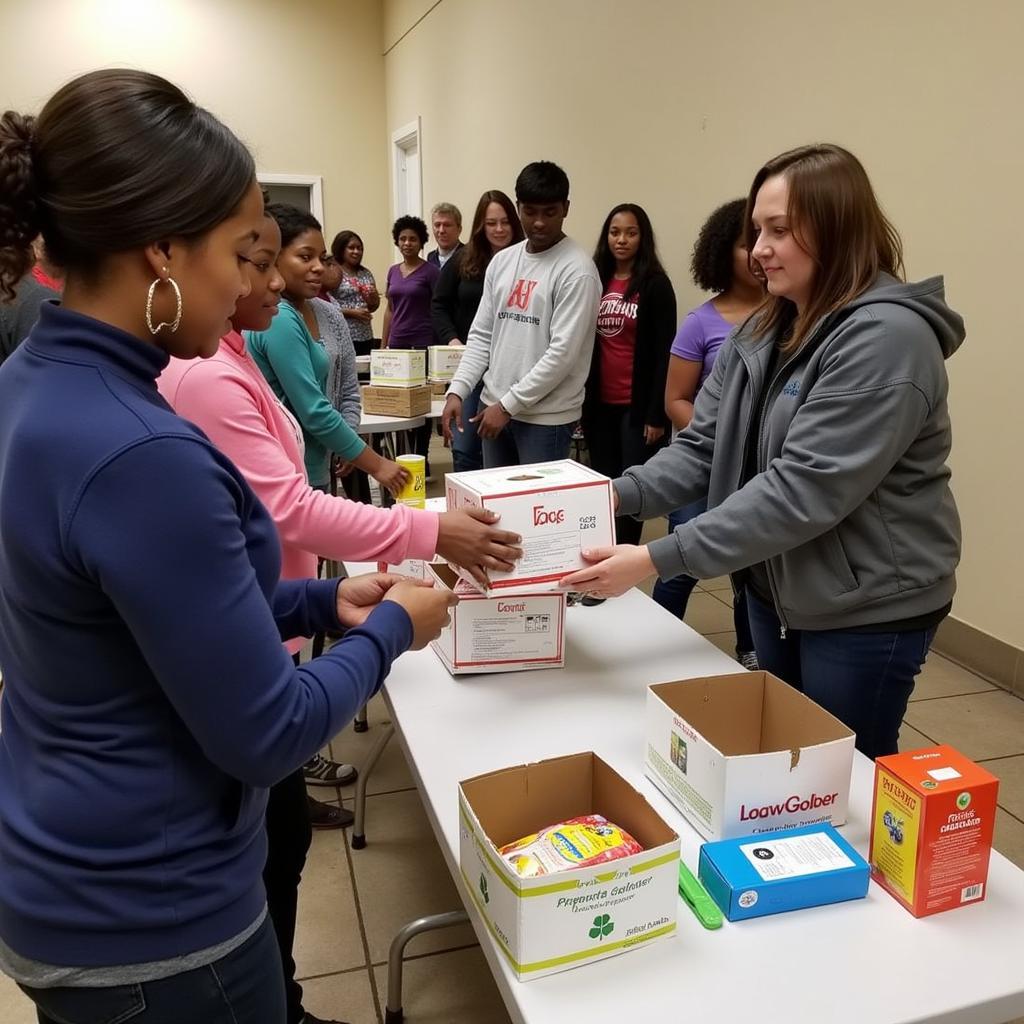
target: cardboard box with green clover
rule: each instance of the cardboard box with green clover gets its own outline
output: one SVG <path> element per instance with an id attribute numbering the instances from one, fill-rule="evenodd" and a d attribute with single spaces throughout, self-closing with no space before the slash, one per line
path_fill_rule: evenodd
<path id="1" fill-rule="evenodd" d="M 520 980 L 530 980 L 623 953 L 674 933 L 677 927 L 679 839 L 634 788 L 595 754 L 587 752 L 493 772 L 460 782 L 460 867 L 468 891 L 496 943 Z M 603 863 L 524 878 L 499 851 L 503 846 L 554 824 L 587 815 L 600 815 L 635 839 L 642 851 Z"/>

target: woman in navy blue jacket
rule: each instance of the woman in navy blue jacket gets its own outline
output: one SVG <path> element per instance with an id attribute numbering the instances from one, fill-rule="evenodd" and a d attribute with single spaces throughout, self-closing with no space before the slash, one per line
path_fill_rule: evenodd
<path id="1" fill-rule="evenodd" d="M 63 302 L 45 307 L 37 327 L 0 370 L 0 657 L 4 673 L 0 774 L 0 965 L 36 1003 L 41 1023 L 131 1019 L 134 1023 L 279 1024 L 285 1018 L 282 970 L 263 891 L 265 790 L 315 753 L 380 686 L 395 656 L 436 636 L 447 615 L 445 596 L 386 576 L 279 582 L 280 552 L 275 525 L 233 464 L 161 400 L 154 381 L 170 357 L 211 356 L 248 284 L 245 265 L 264 212 L 251 156 L 230 131 L 164 79 L 137 71 L 109 70 L 82 76 L 57 91 L 36 119 L 6 112 L 0 120 L 0 300 L 27 269 L 32 239 L 42 232 L 49 256 L 66 274 Z M 331 652 L 298 669 L 280 640 L 340 625 L 352 628 Z"/>

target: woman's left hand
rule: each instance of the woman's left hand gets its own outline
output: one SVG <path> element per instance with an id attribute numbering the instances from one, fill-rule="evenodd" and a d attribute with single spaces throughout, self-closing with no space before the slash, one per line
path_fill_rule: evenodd
<path id="1" fill-rule="evenodd" d="M 646 445 L 650 446 L 656 444 L 661 440 L 665 433 L 664 427 L 645 425 L 644 430 L 644 440 Z"/>
<path id="2" fill-rule="evenodd" d="M 336 596 L 336 607 L 339 623 L 344 627 L 351 628 L 361 625 L 380 602 L 391 587 L 405 578 L 399 575 L 380 573 L 370 573 L 341 580 L 338 586 Z"/>
<path id="3" fill-rule="evenodd" d="M 582 557 L 592 565 L 575 572 L 561 580 L 560 588 L 577 591 L 596 597 L 606 598 L 619 596 L 651 575 L 656 571 L 646 546 L 620 544 L 616 546 L 582 550 Z"/>

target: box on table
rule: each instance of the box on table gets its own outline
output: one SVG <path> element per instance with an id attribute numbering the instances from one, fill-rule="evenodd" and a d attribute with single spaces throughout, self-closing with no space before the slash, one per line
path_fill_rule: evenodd
<path id="1" fill-rule="evenodd" d="M 429 381 L 433 398 L 443 398 L 446 396 L 450 381 L 446 380 L 438 380 L 434 381 Z"/>
<path id="2" fill-rule="evenodd" d="M 499 596 L 487 596 L 461 578 L 452 566 L 441 563 L 425 566 L 428 579 L 460 595 L 460 603 L 450 611 L 450 623 L 430 646 L 452 674 L 487 673 L 559 668 L 564 666 L 564 624 L 567 594 L 555 592 L 503 594 Z"/>
<path id="3" fill-rule="evenodd" d="M 428 348 L 428 375 L 431 380 L 448 382 L 453 378 L 466 347 L 462 345 L 433 345 Z"/>
<path id="4" fill-rule="evenodd" d="M 370 384 L 375 387 L 413 387 L 426 384 L 426 352 L 421 349 L 388 349 L 373 349 L 370 354 Z"/>
<path id="5" fill-rule="evenodd" d="M 762 671 L 668 682 L 648 687 L 645 772 L 704 838 L 716 840 L 824 822 L 840 826 L 846 819 L 854 750 L 854 733 L 836 718 L 778 678 Z"/>
<path id="6" fill-rule="evenodd" d="M 361 387 L 363 413 L 378 415 L 390 415 L 409 418 L 428 415 L 431 410 L 432 396 L 430 387 L 426 385 L 413 387 L 379 386 L 370 385 Z"/>
<path id="7" fill-rule="evenodd" d="M 870 875 L 868 864 L 831 825 L 821 824 L 780 831 L 768 836 L 734 838 L 702 844 L 697 875 L 711 897 L 731 922 L 799 909 L 862 898 L 867 895 Z"/>
<path id="8" fill-rule="evenodd" d="M 455 510 L 471 507 L 486 508 L 500 514 L 499 528 L 520 534 L 522 538 L 523 557 L 510 572 L 490 572 L 491 590 L 531 588 L 555 589 L 563 577 L 586 566 L 580 549 L 613 545 L 615 541 L 611 480 L 571 459 L 551 462 L 446 474 L 446 490 L 448 509 Z"/>
<path id="9" fill-rule="evenodd" d="M 998 778 L 945 744 L 878 758 L 876 764 L 869 858 L 874 879 L 917 918 L 984 900 L 997 805 Z"/>
<path id="10" fill-rule="evenodd" d="M 679 839 L 636 790 L 595 754 L 587 752 L 493 772 L 460 782 L 460 868 L 469 893 L 496 942 L 520 980 L 530 980 L 618 954 L 676 932 Z M 645 848 L 642 852 L 605 864 L 523 879 L 499 855 L 498 848 L 561 821 L 586 814 L 600 814 L 629 833 Z"/>

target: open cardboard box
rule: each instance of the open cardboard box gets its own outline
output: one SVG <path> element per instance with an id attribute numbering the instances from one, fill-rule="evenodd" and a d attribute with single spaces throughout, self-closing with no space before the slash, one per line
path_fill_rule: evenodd
<path id="1" fill-rule="evenodd" d="M 450 623 L 432 643 L 432 648 L 452 674 L 507 672 L 563 667 L 564 663 L 564 624 L 566 605 L 566 592 L 517 593 L 487 596 L 468 584 L 452 566 L 442 563 L 424 564 L 425 578 L 433 579 L 435 585 L 451 590 L 459 595 L 460 601 L 450 612 Z"/>
<path id="2" fill-rule="evenodd" d="M 840 826 L 846 819 L 854 750 L 854 733 L 835 717 L 778 678 L 762 670 L 651 685 L 647 697 L 647 774 L 704 838 L 716 840 L 824 822 Z"/>
<path id="3" fill-rule="evenodd" d="M 591 751 L 500 770 L 460 782 L 460 868 L 469 893 L 495 940 L 520 980 L 530 980 L 625 952 L 676 930 L 679 837 L 623 778 Z M 587 814 L 600 814 L 629 833 L 645 848 L 641 853 L 600 865 L 523 879 L 498 855 L 498 848 L 560 821 Z"/>

